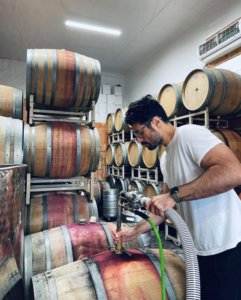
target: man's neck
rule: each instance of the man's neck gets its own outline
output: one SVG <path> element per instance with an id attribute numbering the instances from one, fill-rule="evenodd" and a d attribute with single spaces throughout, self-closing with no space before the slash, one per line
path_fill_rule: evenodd
<path id="1" fill-rule="evenodd" d="M 176 129 L 172 124 L 168 123 L 167 125 L 166 123 L 165 130 L 165 135 L 163 137 L 163 143 L 162 143 L 165 147 L 170 143 L 173 138 L 175 134 Z"/>

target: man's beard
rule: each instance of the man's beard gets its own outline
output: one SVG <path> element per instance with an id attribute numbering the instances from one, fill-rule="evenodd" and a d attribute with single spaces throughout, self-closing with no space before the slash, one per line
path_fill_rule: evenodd
<path id="1" fill-rule="evenodd" d="M 157 148 L 160 145 L 162 145 L 163 139 L 163 138 L 159 133 L 155 131 L 155 133 L 153 137 L 153 141 L 151 143 L 143 142 L 141 144 L 146 146 L 149 150 L 153 150 Z"/>

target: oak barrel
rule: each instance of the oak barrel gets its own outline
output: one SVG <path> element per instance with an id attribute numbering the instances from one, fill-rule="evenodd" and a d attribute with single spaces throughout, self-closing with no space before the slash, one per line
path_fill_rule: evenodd
<path id="1" fill-rule="evenodd" d="M 32 277 L 30 291 L 30 299 L 40 299 L 40 294 L 42 299 L 49 299 L 49 290 L 51 290 L 51 295 L 57 299 L 85 300 L 94 299 L 102 300 L 104 299 L 113 300 L 126 299 L 130 300 L 151 299 L 160 299 L 162 291 L 160 272 L 160 266 L 159 251 L 155 249 L 144 250 L 130 249 L 131 256 L 125 255 L 115 255 L 111 251 L 95 255 L 51 271 Z M 172 299 L 173 295 L 177 300 L 182 300 L 186 299 L 186 273 L 184 261 L 175 253 L 169 250 L 164 249 L 165 276 L 166 280 L 166 299 Z"/>
<path id="2" fill-rule="evenodd" d="M 107 115 L 106 122 L 106 130 L 107 134 L 111 134 L 116 132 L 115 125 L 115 115 L 114 113 L 110 113 Z"/>
<path id="3" fill-rule="evenodd" d="M 148 168 L 154 168 L 158 166 L 159 166 L 158 148 L 157 146 L 157 148 L 153 150 L 149 150 L 144 144 L 142 147 L 142 158 L 144 165 Z"/>
<path id="4" fill-rule="evenodd" d="M 172 84 L 165 84 L 161 89 L 158 96 L 158 101 L 161 106 L 162 106 L 166 113 L 168 118 L 172 118 L 175 116 L 182 116 L 188 114 L 188 110 L 186 108 L 183 104 L 182 97 L 182 89 L 183 83 L 174 83 Z"/>
<path id="5" fill-rule="evenodd" d="M 10 117 L 16 119 L 23 120 L 23 94 L 22 90 L 14 88 L 8 86 L 0 85 L 0 115 L 6 117 Z"/>
<path id="6" fill-rule="evenodd" d="M 37 103 L 53 107 L 72 108 L 80 108 L 88 111 L 93 101 L 97 102 L 99 96 L 101 80 L 101 69 L 99 61 L 79 54 L 63 50 L 51 49 L 27 49 L 27 64 L 26 93 L 27 101 L 29 101 L 30 94 L 34 95 L 34 101 Z"/>
<path id="7" fill-rule="evenodd" d="M 31 198 L 33 198 L 51 195 L 60 194 L 74 194 L 76 195 L 80 193 L 77 191 L 55 191 L 53 192 L 36 192 L 32 193 L 31 191 Z"/>
<path id="8" fill-rule="evenodd" d="M 86 175 L 97 170 L 100 156 L 100 143 L 98 131 L 96 129 L 92 130 L 85 126 L 82 126 L 76 123 L 58 122 L 48 122 L 44 123 L 40 123 L 35 126 L 30 127 L 28 124 L 24 126 L 24 163 L 28 164 L 28 172 L 32 174 L 32 176 L 55 178 L 67 178 Z"/>
<path id="9" fill-rule="evenodd" d="M 47 230 L 43 232 L 36 233 L 25 237 L 25 254 L 24 263 L 25 267 L 24 274 L 25 295 L 27 295 L 29 291 L 30 277 L 34 276 L 43 272 L 60 267 L 75 261 L 80 260 L 86 257 L 97 254 L 109 251 L 110 247 L 114 246 L 111 234 L 112 229 L 116 228 L 115 224 L 110 222 L 92 223 L 88 222 L 82 226 L 76 223 Z M 123 242 L 124 249 L 135 248 L 145 249 L 146 236 L 140 235 L 138 238 L 130 242 Z M 122 224 L 122 228 L 129 228 L 128 224 Z"/>
<path id="10" fill-rule="evenodd" d="M 122 166 L 129 167 L 130 165 L 130 164 L 128 160 L 128 149 L 130 142 L 126 142 L 124 143 L 117 143 L 115 146 L 114 152 L 115 164 L 118 166 Z"/>
<path id="11" fill-rule="evenodd" d="M 22 277 L 19 271 L 14 254 L 14 250 L 13 250 L 11 242 L 9 239 L 6 239 L 0 243 L 0 299 L 7 300 L 15 300 L 17 299 L 22 300 L 23 298 L 23 290 Z"/>
<path id="12" fill-rule="evenodd" d="M 147 183 L 143 181 L 139 181 L 137 180 L 133 179 L 130 181 L 130 185 L 134 188 L 138 190 L 139 192 L 143 193 L 144 188 L 146 184 Z"/>
<path id="13" fill-rule="evenodd" d="M 92 202 L 86 194 L 86 196 L 70 194 L 72 195 L 62 194 L 56 194 L 36 198 L 32 198 L 30 204 L 26 206 L 25 215 L 25 235 L 27 235 L 35 233 L 63 225 L 71 224 L 80 220 L 78 219 L 84 218 L 88 222 L 91 216 L 96 216 L 98 221 L 98 211 L 95 199 Z"/>
<path id="14" fill-rule="evenodd" d="M 148 197 L 152 197 L 157 196 L 163 193 L 163 183 L 161 182 L 158 183 L 158 185 L 153 184 L 155 183 L 150 183 L 150 182 L 146 184 L 143 191 L 143 194 Z"/>
<path id="15" fill-rule="evenodd" d="M 241 163 L 241 134 L 236 131 L 230 129 L 226 129 L 221 128 L 217 129 L 211 129 L 211 132 L 222 141 L 223 141 L 224 144 L 230 148 L 230 149 L 239 160 Z"/>
<path id="16" fill-rule="evenodd" d="M 156 93 L 151 93 L 153 94 L 148 94 L 144 97 L 146 97 L 152 100 L 157 100 L 158 98 L 158 94 Z"/>
<path id="17" fill-rule="evenodd" d="M 23 130 L 23 121 L 16 119 L 9 118 L 0 116 L 0 125 L 1 123 L 0 130 L 0 164 L 22 164 L 23 160 L 22 150 Z"/>
<path id="18" fill-rule="evenodd" d="M 228 115 L 237 113 L 241 108 L 241 75 L 235 73 L 228 70 L 220 69 L 196 69 L 189 74 L 185 80 L 183 87 L 182 92 L 183 103 L 188 110 L 194 111 L 198 111 L 208 107 L 210 115 L 218 116 L 223 115 Z"/>
<path id="19" fill-rule="evenodd" d="M 142 157 L 142 148 L 143 146 L 135 140 L 132 140 L 129 145 L 128 148 L 128 158 L 129 162 L 132 167 L 144 166 L 143 160 Z"/>
<path id="20" fill-rule="evenodd" d="M 125 115 L 128 109 L 129 108 L 118 108 L 115 113 L 115 128 L 117 132 L 119 132 L 123 130 L 124 130 L 125 134 L 126 133 L 130 131 L 130 127 L 125 122 Z"/>
<path id="21" fill-rule="evenodd" d="M 116 179 L 116 177 L 109 175 L 108 175 L 106 179 L 107 183 L 109 183 L 110 187 L 110 188 L 114 188 Z"/>
<path id="22" fill-rule="evenodd" d="M 115 145 L 113 144 L 108 144 L 108 145 L 105 151 L 106 155 L 106 161 L 107 165 L 115 165 L 115 158 L 114 154 L 115 150 Z"/>
<path id="23" fill-rule="evenodd" d="M 115 185 L 115 187 L 114 188 L 118 190 L 118 194 L 119 193 L 122 191 L 128 191 L 128 181 L 127 183 L 124 179 L 120 178 L 116 178 Z"/>

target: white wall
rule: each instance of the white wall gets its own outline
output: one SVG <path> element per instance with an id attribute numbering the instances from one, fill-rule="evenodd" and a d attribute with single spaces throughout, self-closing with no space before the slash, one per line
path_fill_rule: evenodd
<path id="1" fill-rule="evenodd" d="M 159 49 L 153 54 L 151 54 L 143 59 L 143 63 L 140 63 L 126 74 L 126 94 L 128 103 L 135 101 L 145 95 L 150 93 L 158 93 L 163 85 L 167 83 L 172 83 L 183 82 L 188 74 L 196 68 L 203 68 L 204 64 L 198 60 L 197 49 L 199 45 L 206 41 L 205 39 L 218 31 L 233 21 L 241 17 L 241 0 L 231 0 L 227 1 L 220 0 L 220 5 L 213 7 L 206 15 L 200 15 L 200 17 L 193 26 L 177 38 L 171 41 L 163 47 Z"/>
<path id="2" fill-rule="evenodd" d="M 10 60 L 4 59 L 0 59 L 0 84 L 16 88 L 18 88 L 24 91 L 24 95 L 25 95 L 26 83 L 26 64 L 25 62 Z"/>

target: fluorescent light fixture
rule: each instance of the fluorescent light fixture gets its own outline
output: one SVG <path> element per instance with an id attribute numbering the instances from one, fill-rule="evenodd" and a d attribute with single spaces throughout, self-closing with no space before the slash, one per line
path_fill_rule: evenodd
<path id="1" fill-rule="evenodd" d="M 121 33 L 121 31 L 117 30 L 115 30 L 107 28 L 95 26 L 82 23 L 79 23 L 70 21 L 66 21 L 65 25 L 70 26 L 84 29 L 94 31 L 105 33 L 116 35 L 120 35 Z"/>

